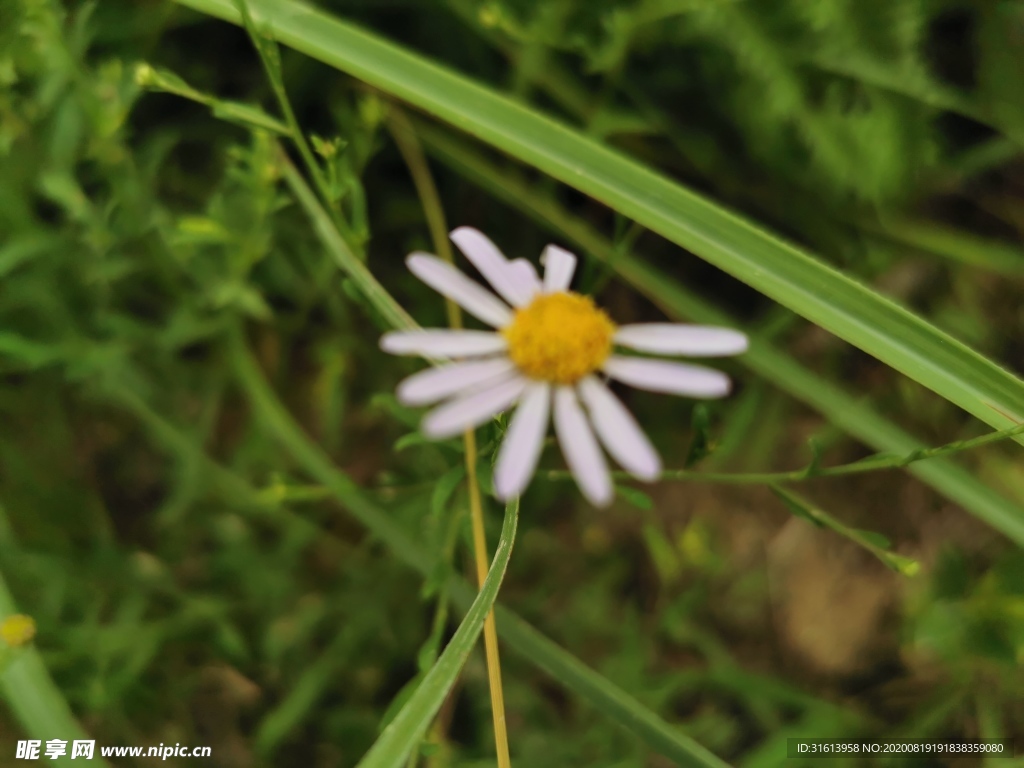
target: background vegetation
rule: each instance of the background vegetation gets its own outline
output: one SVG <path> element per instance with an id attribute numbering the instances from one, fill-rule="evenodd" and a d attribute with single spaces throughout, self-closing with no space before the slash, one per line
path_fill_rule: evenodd
<path id="1" fill-rule="evenodd" d="M 710 406 L 635 392 L 627 400 L 671 466 L 696 472 L 646 488 L 623 487 L 610 511 L 591 510 L 565 480 L 542 476 L 521 501 L 517 541 L 501 591 L 499 621 L 513 762 L 525 766 L 722 765 L 779 766 L 789 736 L 1024 738 L 1024 474 L 1014 441 L 875 472 L 792 480 L 780 494 L 743 473 L 808 470 L 972 438 L 1024 419 L 1024 248 L 1024 78 L 1024 4 L 1016 0 L 461 0 L 375 3 L 323 0 L 318 7 L 354 26 L 351 39 L 284 0 L 252 2 L 264 62 L 244 29 L 206 14 L 238 18 L 229 2 L 2 0 L 0 29 L 0 616 L 22 611 L 38 622 L 36 645 L 8 659 L 0 724 L 0 765 L 13 764 L 16 740 L 66 735 L 68 708 L 97 744 L 211 744 L 216 765 L 355 766 L 412 692 L 463 618 L 470 596 L 452 572 L 468 570 L 462 442 L 427 444 L 415 433 L 420 413 L 400 407 L 390 392 L 418 364 L 385 357 L 376 339 L 406 312 L 423 326 L 445 324 L 444 305 L 403 269 L 405 253 L 433 249 L 438 220 L 481 227 L 511 256 L 533 259 L 553 240 L 584 258 L 578 289 L 596 294 L 620 321 L 672 319 L 735 325 L 756 339 L 749 355 L 727 363 L 737 394 Z M 494 765 L 486 669 L 474 652 L 424 740 L 420 765 Z M 487 490 L 497 425 L 480 430 L 481 480 Z M 465 87 L 400 52 L 417 54 L 486 87 Z M 701 201 L 712 200 L 758 224 L 752 229 Z M 502 510 L 485 499 L 493 547 Z M 926 321 L 907 320 L 880 298 L 890 296 Z M 570 133 L 534 120 L 533 111 L 555 117 Z M 692 199 L 644 167 L 705 196 Z M 764 229 L 815 254 L 809 262 Z M 606 159 L 601 145 L 634 162 Z"/>

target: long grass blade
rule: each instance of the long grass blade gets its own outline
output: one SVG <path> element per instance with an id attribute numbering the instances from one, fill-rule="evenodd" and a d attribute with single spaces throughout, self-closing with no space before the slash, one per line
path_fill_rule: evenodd
<path id="1" fill-rule="evenodd" d="M 506 505 L 503 527 L 493 561 L 482 586 L 448 645 L 410 698 L 387 727 L 370 750 L 358 764 L 359 768 L 398 768 L 404 764 L 409 754 L 418 744 L 458 676 L 483 629 L 484 623 L 495 601 L 511 555 L 518 519 L 518 498 Z"/>
<path id="2" fill-rule="evenodd" d="M 626 692 L 547 638 L 514 614 L 499 607 L 496 613 L 501 636 L 518 655 L 547 672 L 558 682 L 573 691 L 659 752 L 680 765 L 695 768 L 728 768 L 728 764 L 719 759 L 688 736 L 665 721 Z M 404 563 L 425 575 L 431 572 L 432 564 L 424 550 L 381 509 L 346 475 L 335 468 L 323 451 L 303 432 L 272 391 L 248 351 L 240 334 L 232 336 L 230 353 L 235 374 L 257 417 L 290 454 L 305 473 L 328 489 L 342 507 L 351 513 Z M 161 439 L 179 450 L 183 450 L 183 437 L 131 395 L 126 395 L 137 413 L 159 432 Z M 206 459 L 205 467 L 231 493 L 258 504 L 243 481 Z M 453 600 L 464 610 L 469 606 L 476 593 L 465 581 L 458 580 L 452 593 Z"/>
<path id="3" fill-rule="evenodd" d="M 621 154 L 521 104 L 351 24 L 293 0 L 257 0 L 249 5 L 254 19 L 282 42 L 425 110 L 592 197 L 697 255 L 925 386 L 999 430 L 1024 419 L 1024 383 L 1004 369 L 882 295 L 748 221 Z M 231 0 L 177 0 L 184 5 L 238 24 L 241 16 Z"/>
<path id="4" fill-rule="evenodd" d="M 738 321 L 669 276 L 638 258 L 620 259 L 611 243 L 580 218 L 574 217 L 543 192 L 520 179 L 517 175 L 504 171 L 435 128 L 419 123 L 416 128 L 431 152 L 456 171 L 498 199 L 523 212 L 560 237 L 568 238 L 585 252 L 607 263 L 620 277 L 675 319 L 715 325 L 735 326 Z M 824 416 L 839 428 L 879 451 L 906 454 L 926 448 L 923 443 L 836 384 L 804 367 L 769 341 L 754 337 L 747 353 L 736 360 Z M 907 471 L 1024 547 L 1024 509 L 949 460 L 939 459 L 908 465 Z"/>

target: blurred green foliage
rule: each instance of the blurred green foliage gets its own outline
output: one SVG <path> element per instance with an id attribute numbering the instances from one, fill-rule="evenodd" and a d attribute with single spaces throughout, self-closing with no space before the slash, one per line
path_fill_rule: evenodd
<path id="1" fill-rule="evenodd" d="M 5 1 L 0 13 L 0 570 L 20 609 L 38 622 L 37 648 L 84 727 L 102 744 L 210 743 L 218 765 L 353 765 L 373 742 L 394 698 L 427 664 L 458 620 L 436 606 L 448 580 L 442 566 L 423 584 L 306 477 L 244 400 L 227 341 L 242 328 L 268 380 L 305 430 L 438 562 L 448 562 L 465 536 L 459 444 L 429 444 L 414 436 L 418 417 L 388 394 L 413 364 L 388 360 L 377 350 L 377 317 L 325 252 L 281 179 L 280 134 L 288 129 L 245 33 L 165 3 Z M 933 0 L 788 0 L 780 2 L 669 0 L 365 3 L 336 1 L 322 5 L 545 109 L 801 241 L 1019 371 L 1021 356 L 1021 170 L 1024 4 Z M 814 484 L 815 499 L 856 527 L 882 531 L 898 552 L 925 562 L 925 573 L 910 585 L 858 551 L 785 577 L 776 566 L 804 561 L 785 546 L 800 525 L 768 493 L 687 486 L 625 489 L 615 510 L 597 517 L 565 483 L 539 483 L 528 493 L 503 600 L 619 686 L 734 765 L 776 766 L 787 736 L 1024 737 L 1020 668 L 1024 655 L 1024 589 L 1021 554 L 902 474 L 877 485 L 855 477 L 845 485 Z M 388 101 L 348 78 L 282 50 L 287 92 L 325 175 L 327 203 L 351 247 L 422 325 L 444 324 L 443 306 L 400 267 L 405 252 L 430 246 L 419 200 L 387 129 Z M 539 184 L 610 235 L 625 253 L 638 241 L 654 262 L 745 317 L 825 375 L 845 380 L 898 422 L 940 442 L 974 434 L 960 413 L 664 244 L 651 241 L 598 206 L 539 179 Z M 749 380 L 736 400 L 705 409 L 640 394 L 629 403 L 674 466 L 788 469 L 806 463 L 805 438 L 815 433 L 830 459 L 855 459 L 863 452 L 773 389 Z M 666 765 L 635 737 L 569 696 L 522 659 L 505 659 L 512 755 L 520 765 Z M 484 661 L 474 656 L 442 716 L 440 746 L 424 748 L 428 765 L 488 766 L 492 748 Z M 438 164 L 435 170 L 449 222 L 481 225 L 510 253 L 534 258 L 549 237 Z M 861 616 L 868 634 L 841 664 L 804 639 L 832 619 L 799 623 L 799 601 Z M 1024 503 L 1016 446 L 997 446 L 968 461 L 987 482 Z M 657 319 L 657 312 L 589 261 L 582 278 L 625 318 Z M 871 594 L 801 593 L 793 583 L 825 583 L 830 567 Z M 25 726 L 0 716 L 0 748 L 8 750 Z M 800 542 L 808 550 L 842 545 L 824 531 Z M 482 430 L 485 457 L 501 434 L 498 424 Z M 209 471 L 210 456 L 230 480 Z"/>

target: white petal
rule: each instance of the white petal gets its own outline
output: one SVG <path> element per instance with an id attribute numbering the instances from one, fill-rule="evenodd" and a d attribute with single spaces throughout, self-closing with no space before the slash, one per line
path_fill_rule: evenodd
<path id="1" fill-rule="evenodd" d="M 474 393 L 449 401 L 430 412 L 423 421 L 422 428 L 427 436 L 436 439 L 447 438 L 476 427 L 508 408 L 518 399 L 528 384 L 528 380 L 518 374 L 513 377 Z"/>
<path id="2" fill-rule="evenodd" d="M 747 349 L 748 343 L 746 335 L 737 331 L 727 328 L 667 323 L 649 323 L 620 326 L 614 337 L 614 342 L 639 351 L 661 354 L 677 354 L 702 357 L 724 356 L 744 353 Z"/>
<path id="3" fill-rule="evenodd" d="M 405 379 L 397 387 L 396 394 L 400 402 L 406 405 L 415 406 L 431 404 L 469 389 L 484 385 L 497 378 L 505 378 L 514 371 L 514 364 L 508 359 L 504 357 L 496 359 L 452 364 L 436 368 L 429 368 Z"/>
<path id="4" fill-rule="evenodd" d="M 572 280 L 577 263 L 576 256 L 564 249 L 552 244 L 546 247 L 541 257 L 541 262 L 545 266 L 544 283 L 544 292 L 549 293 L 562 292 L 567 291 Z"/>
<path id="5" fill-rule="evenodd" d="M 423 253 L 413 253 L 406 260 L 408 268 L 421 280 L 442 295 L 452 300 L 468 312 L 489 325 L 500 328 L 512 321 L 511 309 L 491 293 L 450 264 L 435 256 Z"/>
<path id="6" fill-rule="evenodd" d="M 603 370 L 611 377 L 640 389 L 695 397 L 710 398 L 723 397 L 730 392 L 730 382 L 728 377 L 717 370 L 674 362 L 612 355 L 604 364 Z"/>
<path id="7" fill-rule="evenodd" d="M 567 463 L 584 496 L 595 506 L 606 506 L 612 499 L 612 484 L 606 462 L 572 387 L 559 385 L 554 392 L 554 422 L 558 440 Z"/>
<path id="8" fill-rule="evenodd" d="M 499 452 L 494 472 L 494 487 L 499 498 L 503 500 L 519 495 L 526 487 L 534 473 L 541 454 L 550 414 L 550 385 L 542 382 L 530 382 L 519 403 Z"/>
<path id="9" fill-rule="evenodd" d="M 525 292 L 530 300 L 541 291 L 542 286 L 536 270 L 532 263 L 522 257 L 509 262 L 509 271 L 512 277 L 519 285 L 519 289 Z"/>
<path id="10" fill-rule="evenodd" d="M 637 478 L 650 481 L 658 478 L 662 467 L 660 457 L 632 415 L 615 395 L 594 376 L 588 376 L 579 383 L 578 392 L 588 409 L 593 426 L 604 447 L 621 466 Z"/>
<path id="11" fill-rule="evenodd" d="M 429 330 L 399 331 L 386 333 L 380 340 L 381 349 L 392 354 L 405 355 L 420 355 L 428 357 L 453 357 L 485 355 L 503 351 L 507 345 L 506 340 L 499 333 L 484 331 L 436 329 Z"/>
<path id="12" fill-rule="evenodd" d="M 450 233 L 450 238 L 460 249 L 499 294 L 514 306 L 519 307 L 528 303 L 531 297 L 525 289 L 521 279 L 517 279 L 514 272 L 509 270 L 508 261 L 491 240 L 477 230 L 469 227 L 460 227 Z"/>

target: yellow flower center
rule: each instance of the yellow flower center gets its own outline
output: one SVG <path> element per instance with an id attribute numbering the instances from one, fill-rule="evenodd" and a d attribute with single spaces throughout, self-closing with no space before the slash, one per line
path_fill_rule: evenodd
<path id="1" fill-rule="evenodd" d="M 599 369 L 611 351 L 615 326 L 606 313 L 599 309 L 590 298 L 570 292 L 539 295 L 527 306 L 516 311 L 514 319 L 502 332 L 508 343 L 510 358 L 521 371 L 530 378 L 562 384 L 570 384 Z"/>
<path id="2" fill-rule="evenodd" d="M 17 614 L 6 617 L 0 624 L 0 637 L 8 646 L 13 648 L 21 646 L 29 642 L 35 636 L 36 626 L 34 621 L 31 617 L 21 614 Z"/>

